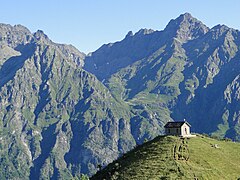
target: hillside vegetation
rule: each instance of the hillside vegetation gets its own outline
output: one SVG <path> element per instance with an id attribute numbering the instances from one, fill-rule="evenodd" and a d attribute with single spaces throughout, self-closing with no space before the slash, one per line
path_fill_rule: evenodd
<path id="1" fill-rule="evenodd" d="M 103 179 L 125 179 L 123 180 L 132 179 L 205 179 L 238 179 L 240 176 L 240 143 L 230 142 L 231 141 L 218 140 L 198 135 L 197 137 L 188 139 L 171 136 L 159 136 L 153 140 L 137 147 L 133 150 L 122 156 L 122 157 L 115 161 L 91 178 L 92 180 Z"/>

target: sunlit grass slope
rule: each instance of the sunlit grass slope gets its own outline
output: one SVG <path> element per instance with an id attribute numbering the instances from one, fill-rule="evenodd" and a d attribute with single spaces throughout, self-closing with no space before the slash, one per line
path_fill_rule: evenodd
<path id="1" fill-rule="evenodd" d="M 240 143 L 214 139 L 199 135 L 197 137 L 188 139 L 180 139 L 179 137 L 167 136 L 160 136 L 151 141 L 139 146 L 112 163 L 92 177 L 92 179 L 166 179 L 236 179 L 240 178 Z"/>

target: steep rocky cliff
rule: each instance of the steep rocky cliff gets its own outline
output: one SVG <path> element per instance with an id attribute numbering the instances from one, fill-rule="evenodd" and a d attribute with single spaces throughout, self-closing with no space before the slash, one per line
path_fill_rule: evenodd
<path id="1" fill-rule="evenodd" d="M 1 24 L 1 45 L 0 90 L 0 158 L 1 170 L 0 175 L 1 179 L 16 179 L 14 178 L 26 179 L 30 176 L 30 179 L 70 178 L 74 176 L 80 176 L 80 173 L 87 173 L 96 171 L 97 164 L 108 164 L 120 154 L 133 148 L 135 144 L 131 131 L 129 121 L 131 114 L 128 109 L 128 106 L 116 101 L 112 96 L 108 89 L 94 76 L 80 68 L 84 55 L 71 46 L 58 44 L 54 43 L 41 31 L 32 34 L 25 28 L 21 26 L 13 26 Z"/>
<path id="2" fill-rule="evenodd" d="M 157 120 L 156 127 L 161 128 L 163 120 L 170 120 L 187 119 L 193 126 L 193 131 L 197 132 L 212 133 L 216 135 L 229 137 L 240 141 L 239 100 L 239 90 L 240 58 L 239 47 L 240 49 L 240 32 L 223 25 L 218 25 L 210 29 L 197 19 L 193 17 L 188 12 L 175 19 L 171 20 L 164 30 L 158 31 L 141 30 L 135 34 L 130 33 L 121 41 L 103 46 L 86 58 L 85 63 L 85 69 L 95 74 L 110 90 L 116 98 L 128 103 L 133 109 L 135 113 L 143 115 L 144 120 L 138 123 L 148 124 L 151 120 Z M 150 134 L 155 131 L 151 129 L 150 133 L 146 132 L 142 134 Z"/>

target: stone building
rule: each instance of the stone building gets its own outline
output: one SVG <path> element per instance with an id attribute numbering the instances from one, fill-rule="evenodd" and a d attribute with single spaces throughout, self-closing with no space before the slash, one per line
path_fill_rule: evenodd
<path id="1" fill-rule="evenodd" d="M 180 121 L 176 122 L 169 122 L 164 126 L 165 130 L 165 134 L 168 135 L 175 135 L 184 137 L 191 136 L 192 136 L 190 132 L 190 129 L 191 125 L 186 121 Z"/>

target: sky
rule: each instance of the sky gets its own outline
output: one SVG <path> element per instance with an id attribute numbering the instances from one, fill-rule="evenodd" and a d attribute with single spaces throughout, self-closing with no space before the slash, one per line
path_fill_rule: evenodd
<path id="1" fill-rule="evenodd" d="M 32 33 L 39 29 L 44 31 L 52 41 L 59 43 L 71 44 L 78 48 L 81 52 L 88 53 L 97 50 L 101 45 L 122 40 L 129 31 L 136 32 L 142 28 L 147 28 L 157 30 L 163 30 L 169 21 L 176 18 L 181 14 L 188 12 L 194 17 L 200 20 L 210 28 L 218 24 L 224 24 L 232 28 L 240 29 L 240 0 L 165 0 L 79 0 L 0 0 L 1 5 L 0 18 L 0 23 L 4 23 L 13 25 L 18 24 L 26 26 Z"/>

